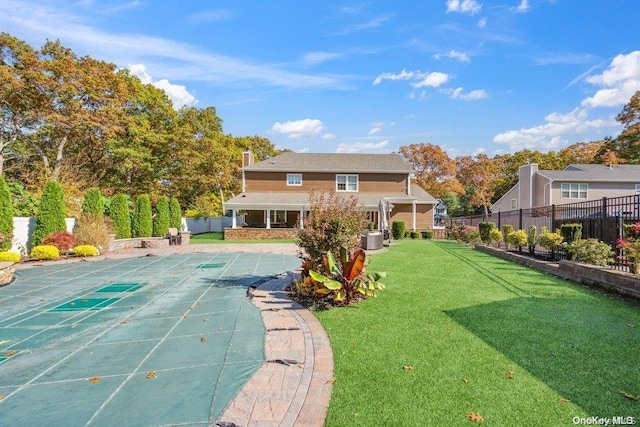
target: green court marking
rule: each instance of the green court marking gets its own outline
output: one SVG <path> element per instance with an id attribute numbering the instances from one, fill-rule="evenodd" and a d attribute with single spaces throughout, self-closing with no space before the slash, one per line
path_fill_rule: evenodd
<path id="1" fill-rule="evenodd" d="M 78 298 L 53 308 L 54 309 L 48 310 L 51 312 L 62 311 L 74 311 L 95 310 L 99 310 L 108 306 L 119 300 L 119 298 Z"/>
<path id="2" fill-rule="evenodd" d="M 202 269 L 207 269 L 220 268 L 225 266 L 227 264 L 225 263 L 202 263 L 204 264 L 200 264 L 195 268 Z"/>
<path id="3" fill-rule="evenodd" d="M 113 283 L 106 286 L 97 290 L 96 292 L 116 293 L 127 292 L 134 292 L 143 287 L 145 285 L 140 283 L 135 283 Z"/>
<path id="4" fill-rule="evenodd" d="M 0 364 L 6 360 L 8 359 L 5 357 L 0 357 Z"/>

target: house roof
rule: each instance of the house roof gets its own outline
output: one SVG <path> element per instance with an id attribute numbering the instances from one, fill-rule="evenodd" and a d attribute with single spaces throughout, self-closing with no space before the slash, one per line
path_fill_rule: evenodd
<path id="1" fill-rule="evenodd" d="M 640 165 L 612 165 L 612 166 L 600 164 L 571 164 L 563 170 L 538 170 L 537 173 L 552 180 L 575 181 L 591 181 L 604 182 L 608 181 L 629 182 L 640 182 Z"/>
<path id="2" fill-rule="evenodd" d="M 362 173 L 366 172 L 387 173 L 412 173 L 413 169 L 397 154 L 365 154 L 343 153 L 305 153 L 285 152 L 285 153 L 243 168 L 246 171 L 311 172 Z"/>

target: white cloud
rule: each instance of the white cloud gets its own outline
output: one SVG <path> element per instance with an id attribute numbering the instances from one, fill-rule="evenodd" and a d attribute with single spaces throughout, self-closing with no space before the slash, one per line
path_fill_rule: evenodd
<path id="1" fill-rule="evenodd" d="M 467 54 L 463 52 L 459 52 L 455 50 L 451 50 L 450 52 L 443 54 L 436 54 L 435 53 L 434 58 L 439 60 L 443 57 L 447 57 L 453 59 L 455 59 L 461 62 L 465 62 L 468 63 L 470 62 L 470 58 Z"/>
<path id="2" fill-rule="evenodd" d="M 410 84 L 415 88 L 421 88 L 426 86 L 433 87 L 438 87 L 447 82 L 449 78 L 447 74 L 439 72 L 432 72 L 427 75 L 423 75 L 421 81 Z"/>
<path id="3" fill-rule="evenodd" d="M 386 148 L 389 142 L 388 140 L 386 140 L 376 143 L 364 143 L 360 142 L 351 144 L 341 143 L 336 150 L 337 153 L 367 153 L 371 154 L 382 153 L 387 153 L 390 151 Z"/>
<path id="4" fill-rule="evenodd" d="M 625 105 L 636 91 L 640 90 L 640 51 L 634 51 L 626 55 L 621 54 L 616 56 L 611 62 L 608 69 L 601 74 L 587 77 L 586 81 L 594 85 L 603 86 L 603 88 L 598 90 L 594 95 L 583 100 L 582 105 L 586 107 L 612 107 Z"/>
<path id="5" fill-rule="evenodd" d="M 482 18 L 478 21 L 477 26 L 480 28 L 485 28 L 487 25 L 487 20 L 486 18 Z"/>
<path id="6" fill-rule="evenodd" d="M 529 0 L 521 0 L 520 4 L 516 7 L 512 8 L 512 10 L 516 13 L 526 13 L 529 11 L 530 7 Z"/>
<path id="7" fill-rule="evenodd" d="M 482 147 L 478 147 L 480 148 L 476 148 L 472 153 L 472 157 L 473 155 L 474 157 L 480 154 L 486 153 L 486 149 Z"/>
<path id="8" fill-rule="evenodd" d="M 335 134 L 330 133 L 326 133 L 322 135 L 322 139 L 328 140 L 330 139 L 334 139 L 336 137 Z"/>
<path id="9" fill-rule="evenodd" d="M 442 92 L 448 93 L 452 99 L 462 99 L 468 101 L 473 101 L 483 99 L 488 97 L 488 94 L 485 89 L 473 90 L 467 93 L 463 93 L 463 87 L 459 87 L 455 89 L 447 89 Z"/>
<path id="10" fill-rule="evenodd" d="M 288 121 L 283 123 L 277 122 L 272 126 L 271 131 L 278 133 L 287 134 L 289 138 L 295 139 L 314 136 L 322 133 L 325 129 L 323 122 L 317 119 L 302 119 L 304 120 Z"/>
<path id="11" fill-rule="evenodd" d="M 145 65 L 141 64 L 128 65 L 131 74 L 139 78 L 143 84 L 150 84 L 164 91 L 171 100 L 173 105 L 174 109 L 178 110 L 184 106 L 192 106 L 198 103 L 197 102 L 196 98 L 188 92 L 185 86 L 170 83 L 169 80 L 165 79 L 154 81 L 147 71 Z"/>
<path id="12" fill-rule="evenodd" d="M 374 79 L 373 84 L 378 85 L 384 80 L 409 80 L 415 77 L 416 73 L 409 71 L 409 72 L 404 69 L 398 74 L 395 74 L 387 72 L 379 75 Z"/>
<path id="13" fill-rule="evenodd" d="M 447 0 L 446 3 L 447 8 L 447 12 L 454 12 L 467 13 L 473 15 L 478 13 L 483 5 L 474 0 Z"/>
<path id="14" fill-rule="evenodd" d="M 377 123 L 373 125 L 373 127 L 369 130 L 368 134 L 370 135 L 373 135 L 378 133 L 382 131 L 382 124 Z"/>
<path id="15" fill-rule="evenodd" d="M 320 52 L 310 52 L 303 55 L 303 62 L 307 65 L 312 66 L 328 61 L 340 58 L 342 55 L 338 53 L 323 52 L 319 51 Z"/>

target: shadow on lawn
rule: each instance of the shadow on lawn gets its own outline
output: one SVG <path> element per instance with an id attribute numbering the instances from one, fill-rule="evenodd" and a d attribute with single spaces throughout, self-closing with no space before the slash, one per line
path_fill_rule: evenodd
<path id="1" fill-rule="evenodd" d="M 627 416 L 640 413 L 640 403 L 623 396 L 621 391 L 636 395 L 640 394 L 640 366 L 638 362 L 640 351 L 640 320 L 636 312 L 616 310 L 612 302 L 596 298 L 533 298 L 520 296 L 512 299 L 447 311 L 450 317 L 553 389 L 564 398 L 583 408 L 591 416 Z"/>

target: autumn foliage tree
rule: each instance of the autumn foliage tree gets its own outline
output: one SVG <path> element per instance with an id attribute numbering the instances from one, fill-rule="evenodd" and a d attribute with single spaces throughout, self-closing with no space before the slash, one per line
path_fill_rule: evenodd
<path id="1" fill-rule="evenodd" d="M 493 159 L 484 154 L 480 154 L 474 157 L 470 156 L 458 157 L 457 174 L 459 181 L 465 184 L 469 197 L 468 202 L 470 206 L 482 209 L 484 217 L 488 216 L 488 212 L 494 195 L 493 185 L 500 173 L 501 163 L 499 159 Z"/>
<path id="2" fill-rule="evenodd" d="M 456 161 L 450 158 L 447 154 L 440 146 L 431 144 L 410 144 L 412 145 L 400 147 L 399 152 L 404 159 L 414 170 L 416 174 L 416 183 L 435 197 L 439 198 L 448 193 L 455 193 L 460 194 L 464 192 L 462 185 L 456 178 Z"/>

